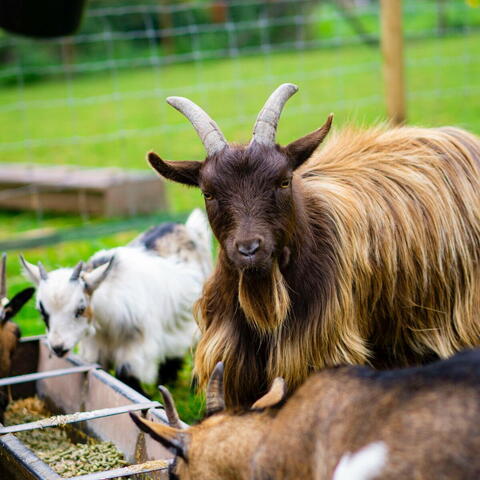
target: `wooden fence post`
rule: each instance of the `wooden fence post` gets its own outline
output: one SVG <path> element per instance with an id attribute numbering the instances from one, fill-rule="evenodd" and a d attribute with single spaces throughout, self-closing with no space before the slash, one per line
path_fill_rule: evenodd
<path id="1" fill-rule="evenodd" d="M 387 113 L 390 120 L 395 124 L 403 124 L 406 118 L 405 86 L 404 71 L 403 44 L 402 13 L 402 0 L 381 0 L 381 44 L 383 59 L 383 65 Z"/>

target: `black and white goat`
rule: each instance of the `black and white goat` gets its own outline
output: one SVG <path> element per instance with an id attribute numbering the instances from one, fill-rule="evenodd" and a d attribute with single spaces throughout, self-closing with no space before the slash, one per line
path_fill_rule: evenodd
<path id="1" fill-rule="evenodd" d="M 63 356 L 79 342 L 80 355 L 87 361 L 100 363 L 104 367 L 114 367 L 118 378 L 142 392 L 140 382 L 151 384 L 159 378 L 167 383 L 178 369 L 184 356 L 197 340 L 198 330 L 192 315 L 192 306 L 201 294 L 203 284 L 211 269 L 211 235 L 205 214 L 200 210 L 193 210 L 185 225 L 168 224 L 151 229 L 127 246 L 96 252 L 85 265 L 81 262 L 74 268 L 61 268 L 47 273 L 40 262 L 37 267 L 21 257 L 25 275 L 37 285 L 37 307 L 45 320 L 50 348 L 59 356 Z"/>

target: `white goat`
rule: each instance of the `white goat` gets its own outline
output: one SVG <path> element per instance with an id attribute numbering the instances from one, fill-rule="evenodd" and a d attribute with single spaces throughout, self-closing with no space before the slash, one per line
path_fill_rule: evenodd
<path id="1" fill-rule="evenodd" d="M 41 263 L 36 266 L 21 258 L 25 275 L 37 285 L 37 307 L 46 322 L 50 347 L 59 356 L 63 356 L 79 342 L 81 356 L 87 361 L 96 362 L 107 368 L 113 366 L 120 379 L 142 392 L 140 382 L 151 384 L 157 380 L 158 366 L 171 359 L 177 366 L 187 351 L 194 345 L 198 335 L 198 330 L 192 315 L 192 306 L 200 295 L 204 280 L 211 270 L 211 235 L 205 214 L 199 210 L 193 210 L 185 225 L 169 224 L 151 229 L 127 246 L 97 252 L 84 267 L 82 261 L 74 268 L 62 268 L 47 273 Z"/>

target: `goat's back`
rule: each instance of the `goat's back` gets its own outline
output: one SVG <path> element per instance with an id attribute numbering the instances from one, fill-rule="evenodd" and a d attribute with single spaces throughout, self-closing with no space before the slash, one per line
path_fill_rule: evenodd
<path id="1" fill-rule="evenodd" d="M 94 262 L 97 256 L 107 259 L 114 255 L 115 259 L 111 273 L 95 292 L 92 298 L 92 305 L 95 317 L 113 336 L 117 331 L 119 335 L 125 334 L 125 330 L 139 330 L 148 333 L 154 337 L 162 332 L 185 328 L 192 334 L 196 329 L 192 314 L 192 305 L 199 297 L 203 283 L 203 275 L 200 269 L 192 267 L 168 258 L 163 258 L 153 253 L 133 247 L 120 247 L 105 251 L 99 252 L 89 261 Z"/>
<path id="2" fill-rule="evenodd" d="M 268 472 L 273 479 L 281 471 L 283 479 L 304 478 L 330 479 L 343 453 L 357 451 L 374 442 L 383 442 L 387 448 L 387 462 L 379 478 L 400 480 L 405 478 L 440 479 L 477 479 L 480 474 L 480 427 L 478 420 L 480 413 L 480 349 L 461 353 L 450 359 L 423 367 L 382 372 L 363 367 L 344 367 L 326 370 L 309 378 L 280 410 L 256 457 L 255 468 L 263 473 Z"/>

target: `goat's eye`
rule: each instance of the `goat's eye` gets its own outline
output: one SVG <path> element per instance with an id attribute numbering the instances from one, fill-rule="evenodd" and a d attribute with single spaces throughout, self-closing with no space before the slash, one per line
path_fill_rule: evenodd
<path id="1" fill-rule="evenodd" d="M 290 178 L 286 178 L 282 180 L 279 187 L 284 189 L 289 187 L 291 183 L 291 179 Z"/>
<path id="2" fill-rule="evenodd" d="M 76 319 L 77 318 L 83 315 L 85 311 L 85 307 L 80 307 L 76 310 L 75 315 Z"/>
<path id="3" fill-rule="evenodd" d="M 205 199 L 207 200 L 211 200 L 213 199 L 213 195 L 211 193 L 207 192 L 202 192 Z"/>

